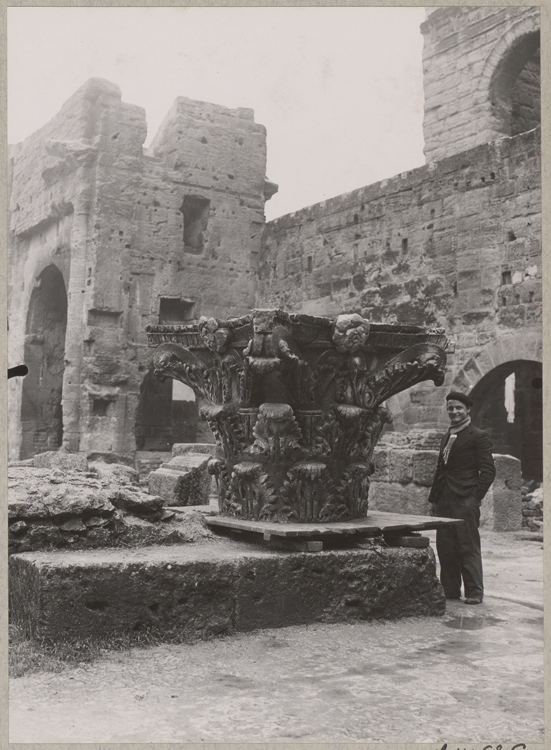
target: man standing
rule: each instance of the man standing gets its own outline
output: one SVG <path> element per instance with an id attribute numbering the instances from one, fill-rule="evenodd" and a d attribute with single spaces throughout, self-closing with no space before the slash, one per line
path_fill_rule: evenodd
<path id="1" fill-rule="evenodd" d="M 463 582 L 466 604 L 481 604 L 483 597 L 483 572 L 479 531 L 480 505 L 495 477 L 495 468 L 492 453 L 492 445 L 488 434 L 471 424 L 470 411 L 474 402 L 466 395 L 459 392 L 450 392 L 446 398 L 448 415 L 451 424 L 448 432 L 442 440 L 436 472 L 429 498 L 431 505 L 431 515 L 451 518 L 462 519 L 464 523 L 437 529 L 436 543 L 441 569 L 441 581 L 447 599 L 459 599 Z"/>

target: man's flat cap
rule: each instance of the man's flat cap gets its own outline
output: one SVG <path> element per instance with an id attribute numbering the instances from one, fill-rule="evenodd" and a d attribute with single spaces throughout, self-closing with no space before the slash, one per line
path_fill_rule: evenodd
<path id="1" fill-rule="evenodd" d="M 446 397 L 446 401 L 453 400 L 459 401 L 466 405 L 467 407 L 471 408 L 473 405 L 473 401 L 465 394 L 459 392 L 451 391 Z"/>

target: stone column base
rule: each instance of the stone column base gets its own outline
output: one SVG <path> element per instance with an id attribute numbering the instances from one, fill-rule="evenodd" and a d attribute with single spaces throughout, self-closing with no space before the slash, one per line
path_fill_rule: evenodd
<path id="1" fill-rule="evenodd" d="M 218 540 L 204 544 L 130 549 L 112 549 L 72 552 L 32 552 L 13 555 L 10 560 L 10 596 L 12 621 L 24 629 L 28 636 L 56 641 L 81 638 L 92 639 L 134 634 L 148 629 L 162 640 L 188 640 L 241 631 L 322 622 L 338 622 L 426 615 L 442 615 L 445 611 L 445 596 L 435 573 L 435 559 L 432 549 L 382 548 L 326 551 L 314 554 L 270 550 L 229 540 Z"/>

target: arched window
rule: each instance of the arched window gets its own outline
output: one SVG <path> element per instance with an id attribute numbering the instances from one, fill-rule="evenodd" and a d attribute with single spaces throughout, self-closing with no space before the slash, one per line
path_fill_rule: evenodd
<path id="1" fill-rule="evenodd" d="M 470 394 L 474 404 L 471 415 L 475 424 L 489 433 L 492 439 L 494 452 L 512 455 L 520 459 L 523 478 L 542 480 L 543 468 L 543 428 L 541 380 L 542 376 L 542 366 L 539 362 L 524 360 L 516 360 L 499 365 L 485 375 L 475 386 Z"/>
<path id="2" fill-rule="evenodd" d="M 196 442 L 197 434 L 198 408 L 193 391 L 182 383 L 171 379 L 160 382 L 151 369 L 145 376 L 140 389 L 140 397 L 135 424 L 136 447 L 138 451 L 170 451 L 174 443 Z"/>
<path id="3" fill-rule="evenodd" d="M 538 49 L 529 59 L 518 76 L 511 90 L 511 130 L 510 135 L 514 136 L 537 127 L 541 122 L 541 96 L 540 73 L 540 50 Z"/>
<path id="4" fill-rule="evenodd" d="M 497 64 L 493 73 L 490 84 L 490 95 L 492 110 L 498 132 L 508 136 L 517 135 L 540 125 L 541 117 L 540 56 L 540 35 L 538 31 L 532 31 L 521 36 L 510 45 Z"/>

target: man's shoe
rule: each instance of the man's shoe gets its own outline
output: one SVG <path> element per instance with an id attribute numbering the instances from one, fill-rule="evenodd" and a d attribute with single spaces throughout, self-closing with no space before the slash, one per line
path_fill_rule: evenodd
<path id="1" fill-rule="evenodd" d="M 477 605 L 482 603 L 482 597 L 469 597 L 465 598 L 464 603 L 470 605 Z"/>

